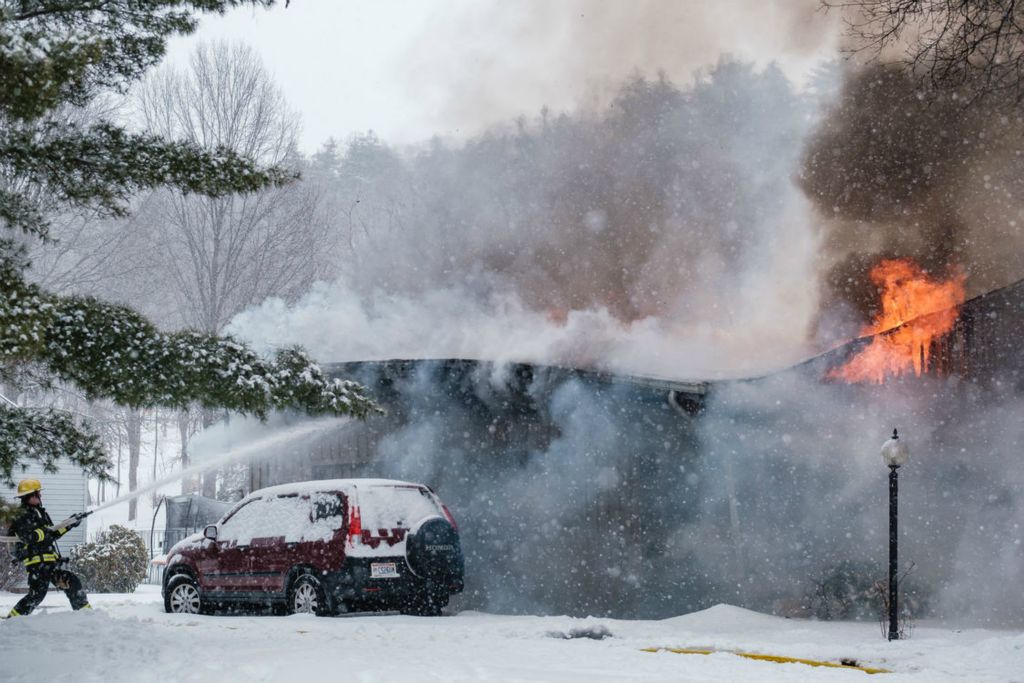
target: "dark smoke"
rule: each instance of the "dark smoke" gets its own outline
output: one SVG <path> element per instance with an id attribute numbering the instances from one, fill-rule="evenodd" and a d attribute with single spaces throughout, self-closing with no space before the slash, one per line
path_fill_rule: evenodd
<path id="1" fill-rule="evenodd" d="M 935 276 L 942 276 L 954 265 L 966 268 L 970 296 L 1024 278 L 1024 119 L 995 110 L 969 106 L 954 92 L 923 89 L 920 82 L 895 65 L 876 64 L 849 74 L 836 104 L 829 110 L 806 147 L 800 184 L 822 218 L 823 294 L 823 320 L 829 320 L 846 306 L 858 314 L 854 321 L 859 325 L 869 319 L 877 298 L 866 272 L 883 257 L 912 257 Z"/>

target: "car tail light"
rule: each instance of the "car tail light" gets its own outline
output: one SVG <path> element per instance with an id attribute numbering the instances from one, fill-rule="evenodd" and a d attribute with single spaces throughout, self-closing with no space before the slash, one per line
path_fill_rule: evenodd
<path id="1" fill-rule="evenodd" d="M 350 511 L 349 518 L 349 525 L 348 529 L 349 539 L 353 541 L 360 538 L 362 534 L 361 520 L 360 513 L 358 506 L 353 506 Z"/>

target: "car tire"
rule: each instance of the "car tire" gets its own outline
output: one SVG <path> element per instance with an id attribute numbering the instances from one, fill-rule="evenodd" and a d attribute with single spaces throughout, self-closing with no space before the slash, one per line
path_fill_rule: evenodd
<path id="1" fill-rule="evenodd" d="M 186 574 L 179 574 L 169 580 L 164 599 L 165 611 L 169 613 L 190 614 L 204 614 L 208 612 L 207 606 L 202 598 L 197 582 L 190 576 Z"/>
<path id="2" fill-rule="evenodd" d="M 290 614 L 312 613 L 318 616 L 329 616 L 332 612 L 326 594 L 320 581 L 314 576 L 310 574 L 301 574 L 294 579 L 288 593 L 287 609 Z"/>

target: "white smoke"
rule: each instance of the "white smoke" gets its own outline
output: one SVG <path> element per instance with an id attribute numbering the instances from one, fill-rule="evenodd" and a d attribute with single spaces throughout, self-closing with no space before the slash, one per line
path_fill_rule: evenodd
<path id="1" fill-rule="evenodd" d="M 799 95 L 778 71 L 725 61 L 690 88 L 681 90 L 666 81 L 626 83 L 614 109 L 552 124 L 539 120 L 516 133 L 501 130 L 457 148 L 425 151 L 398 171 L 390 151 L 374 152 L 387 161 L 388 173 L 355 199 L 370 234 L 359 234 L 335 281 L 320 283 L 292 306 L 274 298 L 236 316 L 228 331 L 265 349 L 299 343 L 324 362 L 404 358 L 456 357 L 599 368 L 622 373 L 701 379 L 746 375 L 781 368 L 808 354 L 806 338 L 817 307 L 817 239 L 808 203 L 791 180 L 797 169 L 801 141 L 812 125 L 817 99 Z M 363 183 L 374 159 L 368 158 L 351 182 Z M 385 214 L 391 223 L 373 223 Z M 402 214 L 396 227 L 392 211 Z"/>
<path id="2" fill-rule="evenodd" d="M 300 343 L 319 359 L 335 362 L 358 360 L 457 358 L 601 368 L 621 373 L 677 378 L 706 379 L 753 374 L 789 364 L 801 357 L 805 327 L 814 310 L 813 274 L 808 267 L 770 276 L 766 273 L 748 274 L 743 295 L 732 301 L 717 301 L 710 291 L 704 300 L 688 300 L 693 321 L 650 317 L 628 322 L 620 321 L 602 307 L 571 311 L 559 322 L 546 313 L 528 309 L 514 293 L 495 293 L 483 301 L 475 292 L 453 288 L 425 291 L 419 297 L 379 293 L 361 296 L 343 281 L 318 284 L 293 306 L 274 298 L 235 317 L 228 332 L 250 340 L 266 353 L 276 347 Z M 766 286 L 758 287 L 761 276 Z"/>

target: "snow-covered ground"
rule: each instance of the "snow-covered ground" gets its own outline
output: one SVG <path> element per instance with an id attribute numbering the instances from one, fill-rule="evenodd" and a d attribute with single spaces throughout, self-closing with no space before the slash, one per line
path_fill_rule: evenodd
<path id="1" fill-rule="evenodd" d="M 863 680 L 867 674 L 853 669 L 817 668 L 795 663 L 782 664 L 741 658 L 729 652 L 757 653 L 825 661 L 855 660 L 860 666 L 890 669 L 880 680 L 948 681 L 1024 683 L 1024 632 L 920 624 L 909 641 L 887 643 L 874 623 L 835 623 L 784 619 L 723 605 L 698 613 L 657 621 L 632 621 L 590 618 L 511 616 L 464 612 L 436 619 L 387 614 L 355 615 L 336 618 L 252 616 L 186 616 L 164 614 L 158 586 L 144 585 L 134 594 L 90 595 L 94 610 L 72 614 L 62 593 L 53 589 L 38 612 L 30 617 L 0 621 L 0 681 L 144 682 L 321 680 L 327 678 L 364 683 L 430 681 L 530 681 L 595 683 L 602 681 L 768 681 Z M 163 529 L 163 511 L 153 518 L 153 495 L 140 496 L 138 521 L 127 522 L 127 501 L 102 510 L 90 518 L 90 536 L 114 523 L 135 528 L 148 540 L 151 525 Z M 152 431 L 144 435 L 139 487 L 152 480 L 152 458 L 158 457 L 158 479 L 173 470 L 172 460 L 179 447 L 171 429 L 154 444 Z M 644 652 L 651 648 L 716 649 L 711 655 Z M 610 635 L 603 639 L 562 637 L 576 630 L 601 632 L 604 628 Z M 20 596 L 0 591 L 0 614 L 6 614 Z M 180 494 L 180 481 L 158 489 L 162 494 Z"/>
<path id="2" fill-rule="evenodd" d="M 0 642 L 3 646 L 0 681 L 161 681 L 357 681 L 362 683 L 428 681 L 536 681 L 592 683 L 600 681 L 857 681 L 869 675 L 860 671 L 751 660 L 727 653 L 741 651 L 819 660 L 853 659 L 863 666 L 890 669 L 880 680 L 949 681 L 979 683 L 1024 681 L 1024 632 L 918 626 L 910 640 L 888 643 L 873 623 L 829 623 L 778 618 L 722 605 L 701 612 L 658 621 L 631 621 L 589 618 L 510 616 L 465 612 L 435 619 L 386 614 L 354 615 L 335 618 L 252 616 L 193 616 L 164 614 L 157 587 L 143 585 L 136 594 L 91 595 L 95 610 L 71 613 L 61 592 L 52 592 L 35 615 L 0 622 Z M 644 652 L 649 647 L 714 649 L 722 652 L 709 655 Z M 602 626 L 610 635 L 602 639 L 561 637 L 575 630 L 601 631 Z M 0 607 L 5 613 L 19 596 L 0 592 Z"/>

